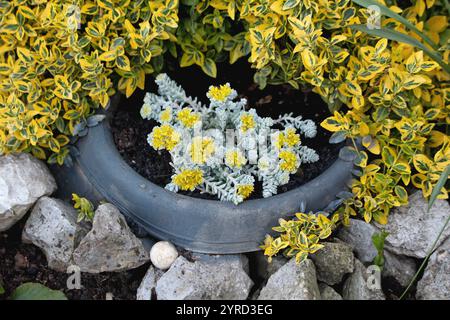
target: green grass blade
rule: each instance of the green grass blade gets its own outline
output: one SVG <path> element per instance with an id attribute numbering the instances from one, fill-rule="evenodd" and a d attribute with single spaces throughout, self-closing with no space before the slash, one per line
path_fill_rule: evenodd
<path id="1" fill-rule="evenodd" d="M 440 55 L 434 51 L 430 49 L 416 39 L 411 37 L 407 35 L 391 29 L 386 28 L 378 29 L 370 29 L 363 25 L 350 25 L 349 27 L 354 30 L 360 31 L 376 37 L 385 38 L 391 40 L 408 44 L 413 46 L 421 50 L 431 58 L 437 62 L 449 75 L 450 73 L 450 66 L 444 62 Z"/>
<path id="2" fill-rule="evenodd" d="M 446 168 L 442 173 L 438 181 L 434 187 L 431 195 L 429 200 L 428 207 L 428 211 L 431 208 L 440 192 L 440 191 L 444 186 L 447 181 L 448 177 L 450 174 L 450 165 L 446 167 Z"/>
<path id="3" fill-rule="evenodd" d="M 351 0 L 355 3 L 363 7 L 367 8 L 370 6 L 376 6 L 380 8 L 380 13 L 396 20 L 415 33 L 419 36 L 432 47 L 437 50 L 436 44 L 427 36 L 416 27 L 409 21 L 382 4 L 374 0 Z"/>

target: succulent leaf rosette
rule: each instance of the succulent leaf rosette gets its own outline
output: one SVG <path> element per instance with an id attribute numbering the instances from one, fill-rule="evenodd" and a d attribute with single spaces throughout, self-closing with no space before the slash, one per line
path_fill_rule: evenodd
<path id="1" fill-rule="evenodd" d="M 291 114 L 282 115 L 277 119 L 259 116 L 255 109 L 248 108 L 246 99 L 237 99 L 238 93 L 227 84 L 216 87 L 211 85 L 207 94 L 209 105 L 205 105 L 196 98 L 189 97 L 183 89 L 165 74 L 160 74 L 156 79 L 159 94 L 147 93 L 140 112 L 143 119 L 154 119 L 160 124 L 154 127 L 148 137 L 148 143 L 156 150 L 165 150 L 170 152 L 174 173 L 166 189 L 176 192 L 197 190 L 217 196 L 221 201 L 229 201 L 239 204 L 255 192 L 255 181 L 261 182 L 263 197 L 269 197 L 277 193 L 277 188 L 289 182 L 290 175 L 297 172 L 301 164 L 316 162 L 319 158 L 316 151 L 302 144 L 300 134 L 312 139 L 318 131 L 313 120 L 303 120 L 301 116 L 295 117 Z M 277 131 L 275 127 L 283 128 Z"/>

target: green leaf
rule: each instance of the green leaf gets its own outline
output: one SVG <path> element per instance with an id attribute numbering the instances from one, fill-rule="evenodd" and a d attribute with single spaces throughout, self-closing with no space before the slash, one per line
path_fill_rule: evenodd
<path id="1" fill-rule="evenodd" d="M 201 67 L 204 72 L 209 76 L 213 78 L 216 78 L 217 74 L 217 69 L 216 64 L 212 59 L 208 58 L 206 59 L 205 59 L 204 63 Z"/>
<path id="2" fill-rule="evenodd" d="M 297 252 L 295 259 L 296 259 L 296 263 L 299 264 L 303 262 L 307 259 L 308 255 L 308 253 L 306 252 L 299 252 L 298 254 Z"/>
<path id="3" fill-rule="evenodd" d="M 357 154 L 356 158 L 354 160 L 354 164 L 358 166 L 363 168 L 367 166 L 368 156 L 366 152 L 364 151 L 359 151 Z"/>
<path id="4" fill-rule="evenodd" d="M 34 12 L 29 8 L 25 6 L 20 6 L 17 12 L 18 13 L 22 15 L 27 19 L 28 19 L 32 20 L 36 18 Z"/>
<path id="5" fill-rule="evenodd" d="M 338 131 L 333 133 L 329 140 L 329 143 L 333 144 L 337 144 L 342 142 L 346 140 L 347 135 L 346 131 Z"/>
<path id="6" fill-rule="evenodd" d="M 195 63 L 194 56 L 193 52 L 184 52 L 181 58 L 180 63 L 180 67 L 188 67 L 194 64 Z"/>
<path id="7" fill-rule="evenodd" d="M 387 7 L 375 0 L 353 0 L 353 2 L 363 7 L 367 8 L 371 6 L 376 6 L 380 8 L 380 13 L 384 15 L 394 19 L 401 23 L 408 28 L 418 35 L 433 48 L 437 51 L 437 47 L 432 40 L 418 29 L 413 24 L 403 17 L 393 11 Z"/>
<path id="8" fill-rule="evenodd" d="M 129 58 L 127 56 L 123 55 L 116 58 L 116 64 L 118 68 L 126 71 L 130 71 L 131 70 Z"/>
<path id="9" fill-rule="evenodd" d="M 342 148 L 341 149 L 339 152 L 339 158 L 345 161 L 354 161 L 358 154 L 358 152 L 354 147 L 346 146 Z"/>
<path id="10" fill-rule="evenodd" d="M 45 286 L 38 283 L 25 283 L 18 287 L 13 293 L 10 298 L 12 300 L 67 300 L 67 298 L 62 291 L 54 290 L 50 289 Z"/>
<path id="11" fill-rule="evenodd" d="M 401 186 L 395 186 L 394 191 L 396 195 L 401 202 L 406 204 L 408 201 L 408 194 L 405 188 Z"/>
<path id="12" fill-rule="evenodd" d="M 66 112 L 63 117 L 68 120 L 73 120 L 77 119 L 81 117 L 81 114 L 76 110 L 70 110 Z"/>
<path id="13" fill-rule="evenodd" d="M 343 21 L 347 21 L 352 18 L 353 18 L 356 12 L 355 8 L 348 8 L 344 10 L 342 15 L 343 17 Z"/>
<path id="14" fill-rule="evenodd" d="M 363 32 L 376 37 L 385 38 L 394 41 L 405 43 L 411 45 L 424 51 L 428 56 L 434 60 L 450 75 L 450 66 L 444 62 L 440 55 L 434 51 L 430 49 L 423 44 L 417 40 L 407 35 L 388 28 L 374 29 L 370 29 L 363 25 L 351 25 L 350 28 L 358 31 Z"/>
<path id="15" fill-rule="evenodd" d="M 441 190 L 444 186 L 450 174 L 450 165 L 448 165 L 444 171 L 442 173 L 438 181 L 434 187 L 431 195 L 429 200 L 428 207 L 428 212 L 432 206 L 437 198 Z"/>
<path id="16" fill-rule="evenodd" d="M 381 268 L 383 267 L 384 263 L 384 249 L 385 239 L 390 234 L 384 231 L 379 232 L 381 233 L 374 233 L 372 236 L 372 242 L 378 253 L 376 257 L 374 258 L 373 263 Z"/>
<path id="17" fill-rule="evenodd" d="M 4 294 L 5 293 L 5 289 L 3 287 L 1 283 L 0 286 L 0 295 Z"/>
<path id="18" fill-rule="evenodd" d="M 285 1 L 285 2 L 282 8 L 282 9 L 286 11 L 291 9 L 297 6 L 300 2 L 300 0 L 289 0 Z"/>
<path id="19" fill-rule="evenodd" d="M 48 140 L 49 149 L 55 153 L 59 153 L 60 149 L 60 146 L 58 140 L 52 137 Z"/>

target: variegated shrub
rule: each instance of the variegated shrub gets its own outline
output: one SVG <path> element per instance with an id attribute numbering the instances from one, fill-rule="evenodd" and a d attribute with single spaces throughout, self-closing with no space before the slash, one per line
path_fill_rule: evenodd
<path id="1" fill-rule="evenodd" d="M 115 91 L 114 84 L 129 97 L 138 87 L 143 89 L 145 75 L 160 67 L 160 56 L 163 51 L 162 41 L 174 39 L 173 31 L 178 22 L 178 1 L 118 0 L 54 0 L 50 1 L 34 0 L 0 0 L 0 153 L 27 151 L 42 159 L 47 158 L 46 148 L 53 153 L 48 161 L 62 163 L 67 155 L 70 136 L 77 132 L 77 124 L 82 123 L 100 106 L 106 107 L 110 97 Z"/>

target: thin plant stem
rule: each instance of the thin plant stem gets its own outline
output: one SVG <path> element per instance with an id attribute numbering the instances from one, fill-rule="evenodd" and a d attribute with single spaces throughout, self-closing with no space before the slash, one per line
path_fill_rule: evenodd
<path id="1" fill-rule="evenodd" d="M 359 149 L 356 143 L 354 138 L 352 137 L 351 136 L 351 140 L 354 147 L 359 154 Z"/>

